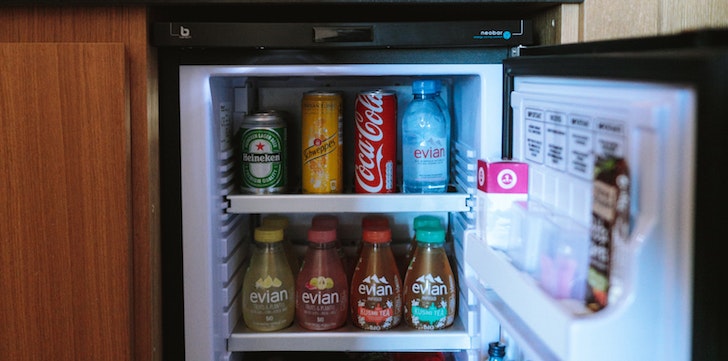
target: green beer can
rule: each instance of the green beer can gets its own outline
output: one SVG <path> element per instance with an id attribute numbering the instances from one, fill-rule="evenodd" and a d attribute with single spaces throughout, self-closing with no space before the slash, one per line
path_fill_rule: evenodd
<path id="1" fill-rule="evenodd" d="M 239 132 L 240 148 L 240 189 L 243 193 L 259 194 L 285 193 L 287 185 L 287 130 L 286 123 L 281 113 L 274 111 L 267 111 L 246 115 L 241 124 Z"/>

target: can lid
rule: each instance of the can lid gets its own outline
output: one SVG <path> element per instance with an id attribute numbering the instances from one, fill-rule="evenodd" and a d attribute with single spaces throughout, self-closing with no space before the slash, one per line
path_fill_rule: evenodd
<path id="1" fill-rule="evenodd" d="M 429 215 L 421 215 L 416 217 L 415 217 L 413 221 L 413 227 L 415 231 L 420 228 L 423 227 L 429 226 L 433 227 L 440 226 L 440 219 L 435 216 Z"/>
<path id="2" fill-rule="evenodd" d="M 283 240 L 283 229 L 277 227 L 269 226 L 262 226 L 256 228 L 254 232 L 254 237 L 255 241 L 263 243 L 272 243 L 279 242 Z"/>
<path id="3" fill-rule="evenodd" d="M 425 243 L 445 243 L 445 232 L 444 228 L 439 226 L 432 227 L 434 226 L 427 226 L 416 229 L 416 234 L 415 236 L 418 242 Z"/>
<path id="4" fill-rule="evenodd" d="M 362 239 L 364 242 L 380 244 L 383 243 L 387 243 L 391 241 L 391 232 L 390 228 L 385 226 L 379 225 L 373 225 L 362 230 Z"/>
<path id="5" fill-rule="evenodd" d="M 435 80 L 417 80 L 412 83 L 412 94 L 433 94 L 437 93 L 440 89 L 440 83 Z"/>
<path id="6" fill-rule="evenodd" d="M 311 223 L 312 227 L 317 227 L 322 226 L 336 229 L 338 226 L 338 217 L 334 215 L 328 214 L 318 214 L 320 215 L 315 215 L 312 219 Z"/>
<path id="7" fill-rule="evenodd" d="M 307 233 L 308 241 L 315 243 L 327 243 L 332 242 L 336 240 L 336 229 L 328 226 L 316 226 L 309 228 Z"/>

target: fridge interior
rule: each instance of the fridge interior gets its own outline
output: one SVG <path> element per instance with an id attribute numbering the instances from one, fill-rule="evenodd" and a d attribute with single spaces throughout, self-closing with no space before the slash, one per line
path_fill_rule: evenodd
<path id="1" fill-rule="evenodd" d="M 433 333 L 412 330 L 402 323 L 396 329 L 383 332 L 360 331 L 349 323 L 343 328 L 327 332 L 305 331 L 295 324 L 279 332 L 261 333 L 248 331 L 241 319 L 240 292 L 253 229 L 264 216 L 271 214 L 286 215 L 291 222 L 289 236 L 301 256 L 305 249 L 304 234 L 315 214 L 336 214 L 339 218 L 339 235 L 347 253 L 354 261 L 356 246 L 361 234 L 361 218 L 370 214 L 382 214 L 389 219 L 393 235 L 393 248 L 397 256 L 402 255 L 406 244 L 413 235 L 412 222 L 416 215 L 435 214 L 449 231 L 447 246 L 455 274 L 464 274 L 462 241 L 464 233 L 475 228 L 474 199 L 476 157 L 481 154 L 499 154 L 501 145 L 502 69 L 501 64 L 417 64 L 416 68 L 407 64 L 351 65 L 180 66 L 180 120 L 183 252 L 185 337 L 187 359 L 246 359 L 246 353 L 261 351 L 302 351 L 391 352 L 444 351 L 460 355 L 461 359 L 478 359 L 481 346 L 479 307 L 463 281 L 459 282 L 458 318 L 453 326 Z M 452 112 L 451 186 L 447 193 L 423 196 L 416 194 L 353 194 L 353 168 L 344 166 L 345 191 L 341 194 L 300 194 L 300 117 L 301 97 L 305 91 L 327 89 L 343 92 L 344 164 L 353 164 L 353 102 L 358 91 L 380 88 L 397 91 L 399 115 L 411 99 L 411 82 L 423 78 L 439 79 L 444 85 L 442 94 Z M 277 110 L 285 113 L 288 126 L 289 190 L 286 194 L 262 195 L 241 194 L 237 186 L 234 138 L 236 129 L 245 114 L 263 110 Z"/>

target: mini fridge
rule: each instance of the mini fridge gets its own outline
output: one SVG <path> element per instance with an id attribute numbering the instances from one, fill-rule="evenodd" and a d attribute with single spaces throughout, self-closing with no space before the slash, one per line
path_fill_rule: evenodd
<path id="1" fill-rule="evenodd" d="M 717 295 L 725 273 L 718 267 L 726 201 L 720 166 L 727 142 L 728 33 L 716 29 L 665 36 L 554 46 L 535 46 L 530 20 L 498 21 L 354 22 L 349 23 L 160 21 L 152 26 L 153 42 L 159 51 L 164 339 L 165 355 L 190 361 L 253 360 L 267 354 L 303 357 L 321 354 L 443 352 L 452 360 L 486 360 L 489 342 L 505 343 L 507 360 L 708 360 L 726 358 L 726 346 L 721 344 L 724 315 Z M 425 213 L 439 217 L 448 230 L 448 248 L 458 280 L 458 316 L 454 325 L 442 331 L 416 331 L 403 324 L 391 331 L 361 331 L 350 324 L 333 331 L 307 331 L 294 324 L 277 332 L 251 332 L 242 321 L 240 292 L 253 229 L 268 214 L 286 215 L 291 221 L 290 236 L 300 252 L 313 215 L 334 214 L 340 218 L 340 237 L 350 255 L 361 234 L 361 218 L 372 213 L 386 216 L 391 224 L 394 250 L 400 252 L 413 234 L 412 218 Z M 416 79 L 435 79 L 443 83 L 442 94 L 451 113 L 451 180 L 448 192 L 440 194 L 362 194 L 353 192 L 353 100 L 359 91 L 378 88 L 396 91 L 400 114 L 411 99 L 410 85 Z M 300 190 L 301 95 L 322 88 L 343 93 L 344 192 L 338 194 L 303 194 Z M 287 114 L 290 188 L 285 194 L 243 194 L 238 187 L 235 133 L 245 114 L 272 109 Z M 620 199 L 621 228 L 608 246 L 598 245 L 597 215 L 618 213 L 603 186 L 621 184 L 620 178 L 628 183 Z M 526 190 L 519 193 L 493 191 L 488 184 L 499 168 L 515 166 L 523 167 L 517 177 Z M 591 293 L 595 261 L 608 257 L 607 294 Z M 599 178 L 614 161 L 624 166 L 623 173 Z M 597 310 L 587 307 L 589 297 L 605 302 Z"/>

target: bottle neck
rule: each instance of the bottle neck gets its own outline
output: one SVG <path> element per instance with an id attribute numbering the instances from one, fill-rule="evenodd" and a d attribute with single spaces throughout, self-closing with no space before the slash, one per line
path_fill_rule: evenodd
<path id="1" fill-rule="evenodd" d="M 435 98 L 437 94 L 435 93 L 424 93 L 426 94 L 420 93 L 417 93 L 413 94 L 413 99 L 433 99 Z"/>
<path id="2" fill-rule="evenodd" d="M 443 249 L 444 247 L 444 243 L 439 243 L 423 242 L 419 242 L 418 240 L 417 245 L 418 246 L 416 247 L 426 249 L 424 248 L 437 249 Z"/>
<path id="3" fill-rule="evenodd" d="M 256 242 L 258 241 L 254 242 L 256 249 L 260 252 L 279 252 L 283 250 L 283 241 L 269 243 L 271 242 Z"/>
<path id="4" fill-rule="evenodd" d="M 325 242 L 323 243 L 317 242 L 308 242 L 308 247 L 311 249 L 316 250 L 320 250 L 335 249 L 337 246 L 337 241 L 333 241 L 329 242 Z"/>

